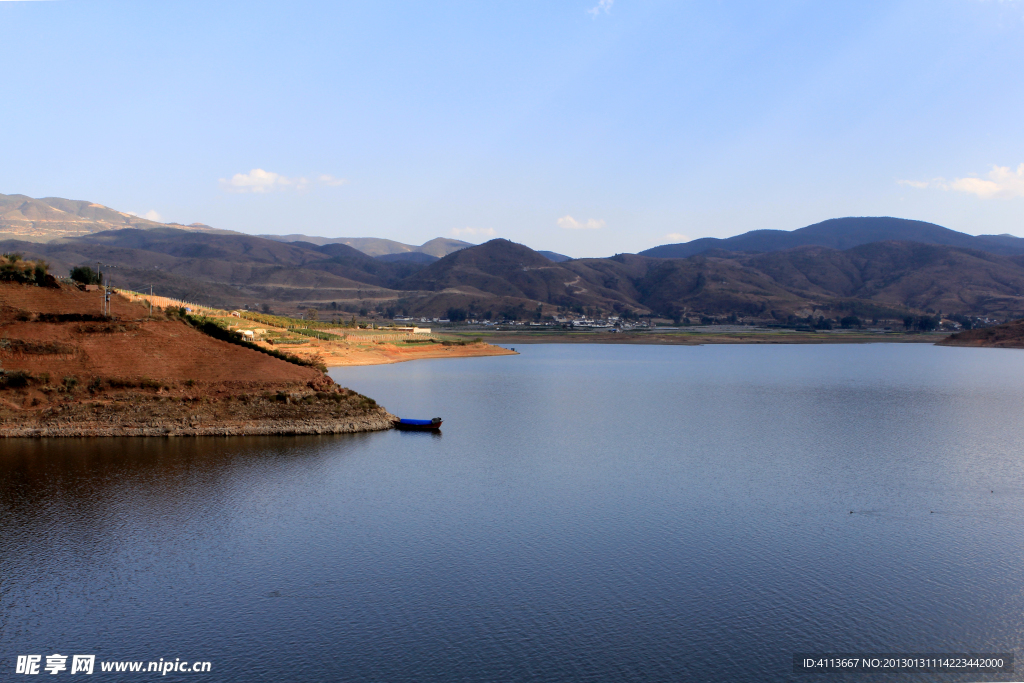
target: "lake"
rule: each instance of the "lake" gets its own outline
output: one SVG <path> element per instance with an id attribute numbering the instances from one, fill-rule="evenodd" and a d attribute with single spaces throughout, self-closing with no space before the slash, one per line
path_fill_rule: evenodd
<path id="1" fill-rule="evenodd" d="M 1024 351 L 877 344 L 801 346 L 522 346 L 520 356 L 431 361 L 331 370 L 332 377 L 405 417 L 446 419 L 441 434 L 397 432 L 313 437 L 33 440 L 0 441 L 0 680 L 14 679 L 16 655 L 93 654 L 100 661 L 210 661 L 211 673 L 168 673 L 164 680 L 253 681 L 603 681 L 1022 680 L 1011 674 L 795 674 L 792 655 L 799 652 L 913 653 L 1021 651 L 1024 640 Z M 103 672 L 100 680 L 138 680 L 156 675 Z"/>

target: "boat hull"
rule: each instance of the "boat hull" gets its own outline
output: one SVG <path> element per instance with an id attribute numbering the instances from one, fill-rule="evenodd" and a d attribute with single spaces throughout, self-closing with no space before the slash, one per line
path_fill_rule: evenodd
<path id="1" fill-rule="evenodd" d="M 430 420 L 418 420 L 402 419 L 394 423 L 396 428 L 401 430 L 418 431 L 435 431 L 440 429 L 442 422 L 440 419 Z"/>

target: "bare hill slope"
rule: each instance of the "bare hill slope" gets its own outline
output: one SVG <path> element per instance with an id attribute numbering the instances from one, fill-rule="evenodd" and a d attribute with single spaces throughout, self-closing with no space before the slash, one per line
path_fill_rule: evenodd
<path id="1" fill-rule="evenodd" d="M 317 370 L 207 336 L 178 319 L 157 313 L 151 318 L 147 307 L 114 296 L 109 317 L 101 315 L 101 293 L 64 286 L 48 287 L 0 282 L 0 436 L 330 433 L 390 428 L 393 417 L 372 402 L 338 386 Z"/>
<path id="2" fill-rule="evenodd" d="M 35 199 L 22 195 L 0 195 L 0 238 L 14 239 L 36 242 L 46 242 L 51 240 L 131 227 L 148 229 L 172 226 L 200 232 L 224 232 L 199 223 L 186 226 L 160 223 L 91 202 L 51 197 Z"/>

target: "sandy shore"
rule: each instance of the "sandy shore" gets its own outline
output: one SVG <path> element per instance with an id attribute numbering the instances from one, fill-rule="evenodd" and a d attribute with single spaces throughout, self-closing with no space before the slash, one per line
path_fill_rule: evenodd
<path id="1" fill-rule="evenodd" d="M 440 344 L 424 345 L 418 348 L 403 348 L 385 345 L 375 349 L 357 349 L 353 350 L 337 349 L 323 349 L 321 353 L 327 367 L 379 365 L 426 359 L 453 358 L 464 358 L 507 355 L 517 355 L 515 351 L 490 344 L 481 343 L 462 346 L 444 346 Z"/>

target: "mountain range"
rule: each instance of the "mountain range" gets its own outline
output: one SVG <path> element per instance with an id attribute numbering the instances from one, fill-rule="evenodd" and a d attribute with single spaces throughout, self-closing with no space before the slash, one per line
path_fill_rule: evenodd
<path id="1" fill-rule="evenodd" d="M 201 227 L 157 224 L 93 204 L 5 196 L 4 220 L 33 222 L 111 224 L 119 228 L 40 241 L 9 239 L 0 241 L 0 250 L 47 260 L 59 275 L 78 265 L 100 266 L 116 285 L 198 302 L 222 307 L 265 307 L 284 313 L 315 307 L 332 313 L 370 311 L 437 316 L 452 313 L 476 317 L 531 318 L 561 312 L 663 316 L 670 319 L 736 316 L 764 321 L 823 316 L 833 318 L 848 315 L 884 319 L 937 313 L 1005 319 L 1024 315 L 1024 239 L 1008 236 L 971 236 L 928 223 L 887 217 L 836 219 L 793 231 L 757 231 L 722 240 L 707 239 L 606 258 L 570 259 L 498 238 L 477 246 L 439 238 L 419 247 L 373 238 L 268 238 Z"/>
<path id="2" fill-rule="evenodd" d="M 395 241 L 381 238 L 328 238 L 298 234 L 288 235 L 260 235 L 260 237 L 283 242 L 302 242 L 319 246 L 330 244 L 343 244 L 354 248 L 370 256 L 376 257 L 387 256 L 392 260 L 408 260 L 417 261 L 417 257 L 403 259 L 403 255 L 422 254 L 439 258 L 466 247 L 474 246 L 470 243 L 450 238 L 435 238 L 419 246 L 410 245 Z"/>
<path id="3" fill-rule="evenodd" d="M 973 236 L 927 222 L 888 217 L 847 217 L 828 220 L 792 231 L 772 230 L 756 230 L 728 238 L 701 238 L 684 243 L 663 245 L 640 252 L 641 255 L 660 258 L 684 258 L 715 250 L 734 252 L 773 252 L 804 246 L 819 246 L 842 250 L 879 241 L 905 241 L 972 249 L 997 254 L 1024 254 L 1024 239 L 1005 234 Z"/>
<path id="4" fill-rule="evenodd" d="M 185 225 L 174 223 L 163 223 L 87 201 L 51 197 L 36 199 L 20 194 L 6 195 L 0 194 L 0 238 L 37 242 L 44 242 L 93 234 L 106 231 L 130 228 L 146 230 L 169 228 L 207 233 L 245 235 L 236 231 L 222 230 L 200 223 Z M 283 242 L 304 242 L 319 246 L 335 243 L 347 245 L 371 256 L 389 256 L 394 260 L 411 260 L 415 262 L 428 262 L 473 244 L 459 240 L 447 238 L 435 238 L 419 246 L 404 244 L 396 241 L 378 238 L 329 238 L 296 234 L 284 235 L 260 235 L 267 239 Z"/>

